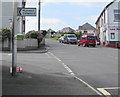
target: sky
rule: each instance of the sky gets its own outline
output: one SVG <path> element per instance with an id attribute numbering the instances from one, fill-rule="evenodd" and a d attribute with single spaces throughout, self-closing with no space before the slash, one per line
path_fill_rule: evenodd
<path id="1" fill-rule="evenodd" d="M 57 31 L 62 29 L 66 27 L 70 27 L 74 29 L 74 30 L 78 29 L 78 26 L 82 26 L 83 24 L 88 23 L 94 26 L 94 27 L 96 26 L 95 23 L 98 17 L 106 5 L 110 3 L 110 2 L 114 0 L 41 0 L 41 20 L 40 18 L 41 26 L 41 30 L 47 30 L 51 28 L 52 30 Z M 37 11 L 37 16 L 33 17 L 26 17 L 26 34 L 29 31 L 34 30 L 38 31 L 38 10 Z M 33 8 L 37 8 L 38 9 L 38 2 L 40 0 L 25 0 L 27 1 L 26 6 L 27 7 Z"/>

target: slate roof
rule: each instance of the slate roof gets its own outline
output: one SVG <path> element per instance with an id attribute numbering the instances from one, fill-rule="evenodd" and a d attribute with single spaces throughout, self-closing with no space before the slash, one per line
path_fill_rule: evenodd
<path id="1" fill-rule="evenodd" d="M 97 23 L 99 20 L 101 16 L 107 8 L 115 2 L 118 2 L 116 1 L 120 2 L 120 0 L 114 0 L 108 4 L 103 10 L 97 20 L 95 24 L 97 24 Z"/>
<path id="2" fill-rule="evenodd" d="M 61 32 L 73 31 L 75 30 L 69 27 L 66 27 L 62 29 Z"/>
<path id="3" fill-rule="evenodd" d="M 97 29 L 88 23 L 86 23 L 81 26 L 79 26 L 78 30 L 95 30 Z"/>

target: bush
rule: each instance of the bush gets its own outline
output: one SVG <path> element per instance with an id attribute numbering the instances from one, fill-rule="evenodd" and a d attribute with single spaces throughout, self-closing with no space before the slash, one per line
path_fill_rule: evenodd
<path id="1" fill-rule="evenodd" d="M 3 41 L 7 39 L 7 38 L 10 39 L 11 38 L 11 34 L 10 29 L 5 28 L 1 29 L 0 33 L 1 31 L 0 36 L 2 36 L 2 39 Z"/>
<path id="2" fill-rule="evenodd" d="M 38 39 L 42 40 L 44 36 L 43 34 L 37 31 L 31 30 L 33 31 L 29 31 L 29 32 L 25 34 L 25 38 L 29 38 Z"/>
<path id="3" fill-rule="evenodd" d="M 76 34 L 73 32 L 62 32 L 61 35 L 62 36 L 65 34 Z"/>
<path id="4" fill-rule="evenodd" d="M 82 35 L 82 32 L 78 32 L 76 33 L 77 39 L 81 39 Z"/>
<path id="5" fill-rule="evenodd" d="M 22 34 L 18 34 L 17 37 L 18 40 L 23 40 L 24 39 L 24 35 Z"/>
<path id="6" fill-rule="evenodd" d="M 58 35 L 57 38 L 59 39 L 61 36 L 62 35 Z"/>

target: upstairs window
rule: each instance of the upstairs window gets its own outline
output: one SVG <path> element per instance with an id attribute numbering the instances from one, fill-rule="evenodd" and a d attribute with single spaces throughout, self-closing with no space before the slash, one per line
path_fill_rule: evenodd
<path id="1" fill-rule="evenodd" d="M 116 22 L 120 22 L 120 10 L 114 10 L 114 21 Z"/>

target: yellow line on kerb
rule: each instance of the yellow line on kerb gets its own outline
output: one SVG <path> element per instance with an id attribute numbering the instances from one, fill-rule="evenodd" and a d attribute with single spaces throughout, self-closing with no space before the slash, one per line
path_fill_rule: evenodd
<path id="1" fill-rule="evenodd" d="M 108 95 L 112 95 L 108 92 L 103 88 L 97 88 L 100 92 L 107 96 Z"/>
<path id="2" fill-rule="evenodd" d="M 120 87 L 107 87 L 105 88 L 97 88 L 98 90 L 106 96 L 110 97 L 112 95 L 106 90 L 104 89 L 120 89 Z"/>
<path id="3" fill-rule="evenodd" d="M 120 87 L 106 87 L 108 88 L 103 88 L 106 89 L 120 89 Z"/>

